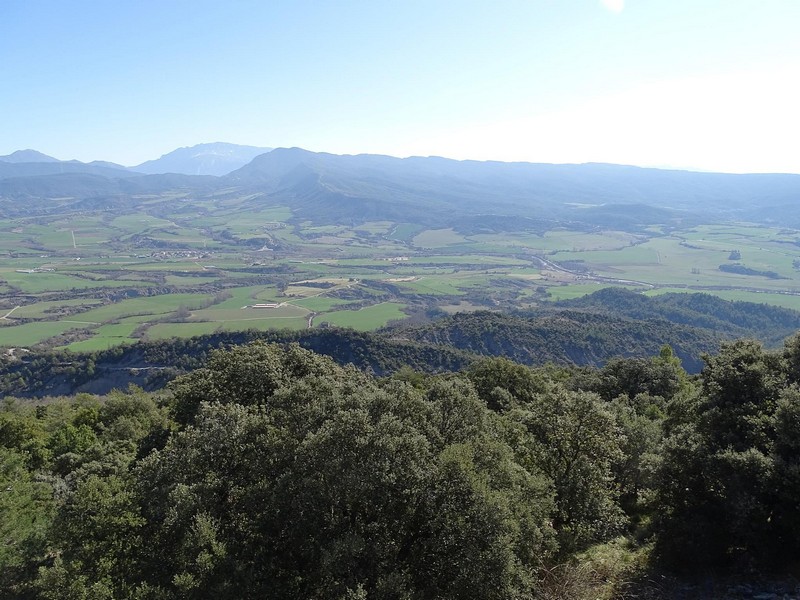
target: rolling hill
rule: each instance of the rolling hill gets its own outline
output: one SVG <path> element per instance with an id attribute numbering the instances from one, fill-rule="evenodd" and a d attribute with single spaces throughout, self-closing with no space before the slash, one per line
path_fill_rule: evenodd
<path id="1" fill-rule="evenodd" d="M 774 219 L 776 208 L 800 199 L 800 176 L 776 174 L 737 175 L 663 170 L 604 164 L 570 165 L 460 161 L 434 157 L 397 158 L 377 155 L 337 155 L 282 148 L 256 158 L 247 165 L 222 178 L 227 185 L 262 191 L 294 208 L 302 218 L 318 222 L 330 220 L 344 222 L 355 219 L 396 218 L 401 213 L 409 221 L 424 217 L 437 223 L 457 215 L 509 215 L 601 225 L 620 224 L 629 229 L 652 223 L 685 222 L 689 219 Z"/>

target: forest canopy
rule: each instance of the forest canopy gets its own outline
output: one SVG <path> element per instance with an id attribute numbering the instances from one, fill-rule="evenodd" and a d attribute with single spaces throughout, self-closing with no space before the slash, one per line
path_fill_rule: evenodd
<path id="1" fill-rule="evenodd" d="M 696 378 L 688 376 L 668 345 L 650 359 L 614 359 L 602 367 L 528 367 L 504 358 L 481 358 L 456 374 L 430 375 L 408 368 L 380 378 L 293 345 L 258 343 L 212 352 L 205 365 L 175 380 L 167 391 L 153 394 L 134 388 L 100 397 L 86 394 L 34 402 L 5 398 L 0 415 L 0 507 L 3 513 L 0 552 L 0 591 L 7 598 L 368 598 L 385 599 L 582 597 L 565 582 L 599 550 L 621 549 L 638 562 L 621 568 L 627 585 L 655 569 L 670 573 L 782 571 L 800 551 L 800 337 L 793 337 L 777 352 L 748 340 L 724 343 Z M 597 579 L 590 575 L 593 597 L 614 597 L 622 578 Z"/>

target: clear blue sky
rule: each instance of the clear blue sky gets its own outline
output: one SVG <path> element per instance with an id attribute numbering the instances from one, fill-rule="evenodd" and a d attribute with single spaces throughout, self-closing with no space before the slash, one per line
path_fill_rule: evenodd
<path id="1" fill-rule="evenodd" d="M 265 146 L 298 146 L 318 151 L 550 162 L 598 161 L 707 170 L 800 172 L 800 0 L 365 0 L 361 1 L 293 0 L 0 0 L 0 155 L 30 147 L 62 159 L 109 160 L 132 166 L 182 146 L 218 141 Z"/>

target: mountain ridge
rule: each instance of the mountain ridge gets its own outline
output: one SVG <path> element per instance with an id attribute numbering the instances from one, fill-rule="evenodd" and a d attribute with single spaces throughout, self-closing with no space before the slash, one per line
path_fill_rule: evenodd
<path id="1" fill-rule="evenodd" d="M 530 216 L 535 213 L 538 218 L 594 223 L 614 220 L 625 206 L 651 208 L 628 211 L 625 216 L 631 228 L 653 223 L 653 208 L 658 209 L 660 222 L 683 221 L 688 217 L 719 217 L 742 220 L 760 213 L 766 221 L 777 207 L 791 207 L 800 197 L 800 174 L 727 174 L 655 169 L 601 163 L 565 164 L 459 161 L 437 157 L 398 158 L 382 155 L 339 155 L 311 152 L 298 148 L 279 148 L 254 159 L 246 165 L 222 178 L 226 184 L 261 190 L 289 204 L 304 218 L 314 221 L 327 218 L 344 222 L 357 218 L 363 210 L 374 216 L 377 202 L 390 217 L 401 203 L 411 213 L 410 217 L 451 217 L 453 213 L 472 215 L 490 212 L 518 216 Z M 795 209 L 781 215 L 800 223 L 800 210 Z"/>
<path id="2" fill-rule="evenodd" d="M 32 149 L 26 149 L 24 150 L 18 150 L 8 155 L 0 156 L 0 162 L 16 163 L 37 162 L 44 162 L 48 163 L 55 162 L 62 162 L 55 158 Z"/>
<path id="3" fill-rule="evenodd" d="M 258 155 L 271 151 L 272 148 L 241 145 L 219 142 L 198 144 L 190 147 L 181 147 L 161 156 L 157 159 L 146 161 L 132 168 L 143 173 L 152 174 L 176 173 L 191 175 L 207 175 L 222 176 L 245 165 Z"/>
<path id="4" fill-rule="evenodd" d="M 143 174 L 119 165 L 98 161 L 91 163 L 84 163 L 77 161 L 58 161 L 56 162 L 0 162 L 0 180 L 12 178 L 33 178 L 64 174 L 89 174 L 101 176 L 108 178 L 122 178 L 133 177 Z"/>
<path id="5" fill-rule="evenodd" d="M 59 180 L 67 187 L 60 191 L 52 179 L 46 187 L 9 179 L 81 172 L 113 179 L 132 179 L 144 171 L 173 172 L 226 171 L 236 164 L 239 168 L 217 177 L 216 187 L 232 200 L 243 196 L 242 207 L 257 208 L 265 199 L 291 208 L 295 219 L 321 224 L 389 220 L 420 223 L 430 227 L 451 227 L 460 219 L 478 219 L 485 214 L 517 219 L 532 218 L 548 226 L 569 226 L 577 228 L 612 227 L 637 233 L 652 225 L 679 226 L 702 222 L 746 221 L 800 227 L 800 174 L 729 174 L 657 169 L 604 163 L 559 164 L 487 161 L 460 161 L 439 157 L 417 157 L 399 158 L 377 154 L 341 155 L 290 148 L 267 149 L 216 143 L 183 148 L 133 168 L 96 161 L 87 164 L 74 161 L 21 163 L 0 161 L 0 196 L 18 199 L 75 196 L 90 197 L 108 193 L 109 184 L 76 189 L 68 179 Z M 203 180 L 195 191 L 204 194 L 210 184 Z M 185 167 L 168 168 L 174 158 Z M 234 154 L 243 148 L 247 156 Z M 181 186 L 192 186 L 188 179 Z"/>

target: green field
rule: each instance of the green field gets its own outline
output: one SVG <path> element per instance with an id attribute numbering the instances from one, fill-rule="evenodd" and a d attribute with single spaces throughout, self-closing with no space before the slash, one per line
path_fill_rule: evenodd
<path id="1" fill-rule="evenodd" d="M 53 272 L 21 273 L 0 269 L 0 278 L 4 279 L 7 285 L 14 287 L 25 293 L 34 294 L 50 291 L 70 290 L 103 287 L 139 287 L 144 285 L 142 281 L 128 280 L 108 280 L 89 278 L 85 278 Z"/>
<path id="2" fill-rule="evenodd" d="M 302 307 L 310 311 L 319 312 L 326 312 L 337 307 L 348 304 L 348 301 L 336 298 L 320 297 L 310 297 L 305 299 L 293 300 L 290 303 L 296 306 Z"/>
<path id="3" fill-rule="evenodd" d="M 422 248 L 438 248 L 461 244 L 468 240 L 451 229 L 439 229 L 437 230 L 428 230 L 418 234 L 412 240 L 413 245 Z"/>
<path id="4" fill-rule="evenodd" d="M 273 204 L 258 206 L 264 197 L 221 191 L 217 196 L 188 200 L 183 193 L 131 198 L 130 208 L 0 220 L 0 335 L 0 347 L 58 343 L 73 350 L 94 350 L 146 338 L 153 339 L 235 329 L 300 328 L 326 323 L 368 330 L 405 317 L 404 309 L 420 314 L 436 306 L 450 312 L 461 310 L 531 308 L 544 301 L 578 297 L 612 284 L 652 294 L 679 291 L 709 292 L 726 299 L 753 301 L 800 309 L 800 231 L 742 223 L 669 228 L 656 225 L 633 232 L 610 230 L 575 231 L 561 227 L 546 231 L 520 231 L 471 234 L 448 226 L 426 227 L 418 223 L 382 221 L 326 223 L 295 219 L 291 209 Z M 271 308 L 246 308 L 257 304 L 279 304 Z"/>
<path id="5" fill-rule="evenodd" d="M 176 337 L 186 337 L 211 333 L 218 331 L 236 331 L 280 329 L 304 329 L 307 325 L 306 318 L 293 318 L 281 319 L 262 319 L 243 321 L 219 322 L 173 323 L 158 324 L 148 328 L 146 338 L 152 340 Z"/>
<path id="6" fill-rule="evenodd" d="M 566 300 L 584 296 L 604 288 L 603 284 L 593 283 L 595 284 L 581 284 L 575 285 L 553 286 L 547 288 L 549 299 L 554 300 Z"/>
<path id="7" fill-rule="evenodd" d="M 136 315 L 163 315 L 175 311 L 181 306 L 189 307 L 200 304 L 204 301 L 209 299 L 206 295 L 196 294 L 185 294 L 177 293 L 141 298 L 129 299 L 81 313 L 77 316 L 83 321 L 103 323 L 109 321 Z"/>
<path id="8" fill-rule="evenodd" d="M 191 312 L 191 319 L 195 321 L 208 321 L 221 322 L 262 320 L 266 319 L 270 320 L 301 317 L 307 315 L 309 311 L 300 307 L 284 304 L 282 304 L 275 308 L 251 308 L 229 309 L 220 309 L 215 307 Z"/>
<path id="9" fill-rule="evenodd" d="M 70 351 L 92 351 L 103 350 L 124 343 L 133 343 L 138 340 L 130 336 L 140 324 L 137 320 L 126 320 L 119 323 L 104 325 L 91 330 L 91 337 L 87 339 L 72 343 L 66 346 Z"/>
<path id="10" fill-rule="evenodd" d="M 65 300 L 38 302 L 21 306 L 13 311 L 13 317 L 20 319 L 46 319 L 60 310 L 77 309 L 84 307 L 88 310 L 93 305 L 100 304 L 102 301 L 98 299 L 63 299 Z"/>
<path id="11" fill-rule="evenodd" d="M 4 326 L 0 327 L 0 346 L 5 347 L 29 347 L 61 334 L 69 330 L 85 327 L 87 326 L 81 323 L 61 321 L 45 321 L 41 322 L 31 322 L 16 326 Z"/>
<path id="12" fill-rule="evenodd" d="M 378 304 L 358 310 L 342 310 L 326 314 L 318 319 L 333 325 L 344 327 L 349 327 L 357 330 L 366 331 L 376 329 L 385 325 L 391 320 L 404 318 L 407 316 L 401 311 L 405 306 L 404 304 L 387 302 Z"/>

